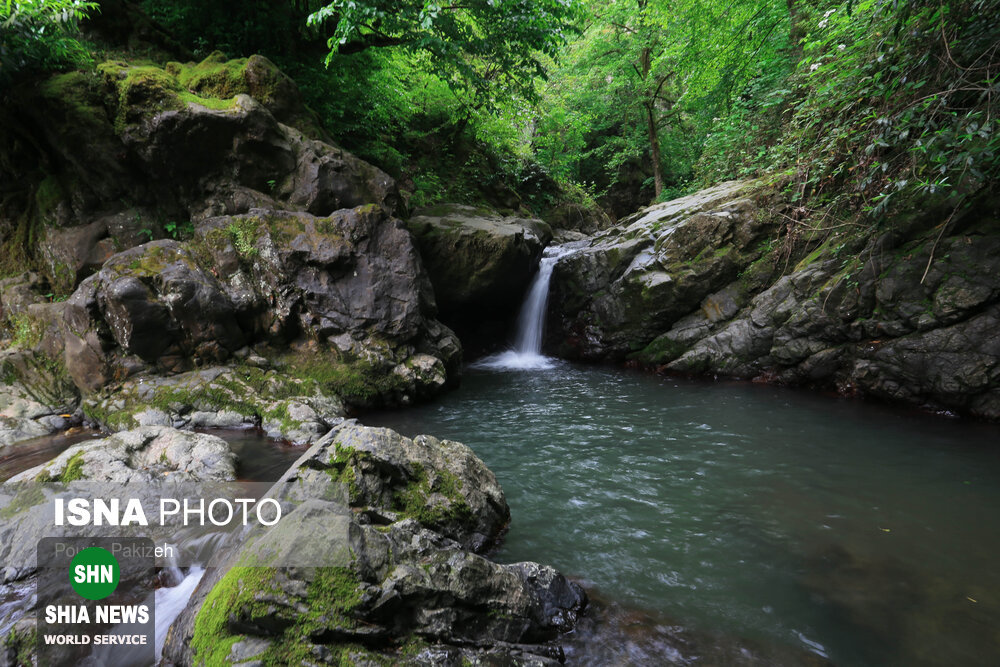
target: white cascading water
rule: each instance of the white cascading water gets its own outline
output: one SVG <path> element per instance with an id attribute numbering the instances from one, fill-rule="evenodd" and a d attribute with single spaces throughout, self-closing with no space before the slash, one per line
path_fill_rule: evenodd
<path id="1" fill-rule="evenodd" d="M 560 246 L 546 248 L 541 259 L 538 271 L 530 287 L 518 318 L 517 331 L 514 348 L 504 352 L 486 357 L 473 364 L 471 367 L 504 370 L 540 370 L 552 368 L 554 360 L 541 354 L 541 349 L 550 282 L 554 267 L 559 259 L 571 252 Z"/>
<path id="2" fill-rule="evenodd" d="M 204 569 L 199 566 L 192 566 L 185 577 L 176 586 L 157 589 L 155 593 L 155 657 L 157 661 L 161 658 L 167 632 L 174 621 L 187 605 L 195 589 L 205 573 Z"/>
<path id="3" fill-rule="evenodd" d="M 167 576 L 181 575 L 179 582 L 174 586 L 158 588 L 142 602 L 154 608 L 154 664 L 160 662 L 167 632 L 170 627 L 187 605 L 195 589 L 206 572 L 201 566 L 191 566 L 185 576 L 177 567 Z M 82 667 L 95 667 L 101 665 L 119 665 L 129 667 L 148 664 L 148 648 L 136 646 L 102 645 L 94 648 L 90 656 L 77 663 Z M 121 625 L 111 629 L 108 634 L 132 634 L 135 630 L 135 626 Z"/>

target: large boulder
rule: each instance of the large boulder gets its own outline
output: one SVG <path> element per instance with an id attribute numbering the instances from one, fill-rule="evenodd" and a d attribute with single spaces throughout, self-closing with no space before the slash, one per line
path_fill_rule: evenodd
<path id="1" fill-rule="evenodd" d="M 532 563 L 499 565 L 476 553 L 493 545 L 510 518 L 503 494 L 492 473 L 463 445 L 422 436 L 411 440 L 386 429 L 372 429 L 346 422 L 312 447 L 268 494 L 291 508 L 279 524 L 269 531 L 246 538 L 223 566 L 206 575 L 169 633 L 163 656 L 174 664 L 280 663 L 389 661 L 405 664 L 453 664 L 481 660 L 555 665 L 562 652 L 551 640 L 573 627 L 586 599 L 581 589 L 551 568 Z"/>
<path id="2" fill-rule="evenodd" d="M 434 299 L 409 233 L 380 207 L 368 205 L 317 218 L 310 213 L 253 209 L 246 215 L 211 218 L 199 225 L 193 242 L 154 241 L 113 256 L 96 275 L 85 280 L 65 305 L 66 366 L 82 390 L 93 393 L 111 381 L 145 371 L 174 372 L 191 370 L 195 365 L 224 363 L 249 344 L 266 343 L 282 346 L 297 340 L 309 340 L 327 352 L 332 363 L 361 365 L 386 381 L 366 394 L 344 388 L 346 397 L 356 403 L 396 402 L 436 392 L 456 373 L 461 349 L 453 334 L 433 320 Z"/>
<path id="3" fill-rule="evenodd" d="M 708 295 L 732 282 L 741 270 L 760 255 L 759 245 L 772 227 L 760 218 L 749 183 L 730 182 L 685 198 L 653 206 L 620 221 L 618 225 L 587 240 L 569 244 L 574 251 L 557 262 L 552 276 L 549 337 L 563 355 L 594 360 L 620 360 L 645 346 L 678 319 L 692 310 Z"/>
<path id="4" fill-rule="evenodd" d="M 663 336 L 675 344 L 659 346 L 670 354 L 655 354 L 652 361 L 681 372 L 718 372 L 747 379 L 759 377 L 781 382 L 834 387 L 847 394 L 860 394 L 991 418 L 1000 418 L 1000 344 L 994 334 L 1000 321 L 1000 286 L 993 280 L 1000 268 L 1000 238 L 991 235 L 965 234 L 938 241 L 936 262 L 929 262 L 930 246 L 925 240 L 913 241 L 898 250 L 881 256 L 865 253 L 866 261 L 816 258 L 755 296 L 747 306 L 705 329 L 699 337 L 684 339 L 675 329 Z"/>
<path id="5" fill-rule="evenodd" d="M 951 214 L 949 235 L 943 235 L 934 210 L 902 216 L 891 230 L 879 235 L 845 225 L 815 230 L 797 218 L 805 209 L 793 209 L 765 189 L 746 183 L 729 183 L 643 210 L 593 238 L 567 245 L 573 251 L 557 263 L 552 278 L 551 337 L 565 355 L 593 359 L 626 359 L 670 372 L 721 375 L 746 379 L 832 388 L 849 395 L 865 395 L 991 418 L 1000 418 L 1000 351 L 993 333 L 1000 319 L 1000 245 L 995 210 L 984 204 Z M 773 238 L 782 232 L 793 235 L 776 245 Z"/>
<path id="6" fill-rule="evenodd" d="M 30 227 L 37 246 L 37 264 L 55 293 L 67 293 L 111 255 L 154 237 L 177 236 L 190 221 L 212 216 L 238 214 L 259 206 L 324 214 L 373 202 L 392 212 L 398 199 L 395 183 L 387 174 L 332 145 L 303 103 L 294 82 L 261 55 L 231 61 L 216 52 L 200 63 L 169 63 L 163 67 L 112 60 L 99 65 L 96 71 L 76 71 L 52 76 L 35 87 L 15 90 L 11 121 L 0 127 L 0 145 L 13 156 L 9 164 L 18 163 L 25 146 L 47 153 L 43 177 L 35 181 L 20 179 L 17 174 L 0 174 L 23 184 L 25 199 L 32 201 Z M 15 216 L 14 209 L 0 211 L 0 217 Z"/>
<path id="7" fill-rule="evenodd" d="M 416 238 L 420 253 L 433 285 L 439 308 L 445 317 L 467 309 L 507 309 L 519 303 L 537 265 L 543 249 L 553 237 L 548 225 L 540 220 L 503 216 L 492 210 L 454 204 L 444 204 L 427 209 L 418 210 L 408 223 L 409 230 Z"/>

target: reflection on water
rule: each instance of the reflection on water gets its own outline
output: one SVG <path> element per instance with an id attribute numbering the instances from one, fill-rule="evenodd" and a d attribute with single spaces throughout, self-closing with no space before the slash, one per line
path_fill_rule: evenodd
<path id="1" fill-rule="evenodd" d="M 730 636 L 732 646 L 757 643 L 770 664 L 800 664 L 802 652 L 840 664 L 991 664 L 1000 653 L 1000 571 L 994 566 L 1000 549 L 1000 427 L 959 421 L 773 387 L 736 383 L 706 383 L 663 378 L 607 368 L 582 368 L 561 362 L 546 372 L 469 370 L 460 389 L 433 404 L 401 412 L 368 415 L 364 423 L 394 427 L 408 435 L 425 432 L 466 442 L 498 476 L 511 507 L 513 522 L 499 559 L 543 561 L 577 578 L 614 604 L 664 621 L 637 622 L 644 630 L 630 646 L 668 659 L 671 653 L 725 663 L 731 660 L 711 655 L 705 637 Z M 604 655 L 599 632 L 574 649 L 574 662 L 633 662 L 629 657 Z M 647 629 L 680 624 L 684 632 L 649 633 Z M 692 654 L 683 641 L 700 645 Z"/>
<path id="2" fill-rule="evenodd" d="M 0 482 L 4 481 L 22 471 L 44 463 L 54 458 L 71 446 L 86 440 L 104 436 L 99 431 L 77 427 L 64 432 L 16 442 L 4 449 L 0 455 Z"/>
<path id="3" fill-rule="evenodd" d="M 261 429 L 196 429 L 200 432 L 218 436 L 226 440 L 232 450 L 239 458 L 237 473 L 240 481 L 259 482 L 275 482 L 307 450 L 308 446 L 295 446 L 284 441 L 270 438 Z"/>

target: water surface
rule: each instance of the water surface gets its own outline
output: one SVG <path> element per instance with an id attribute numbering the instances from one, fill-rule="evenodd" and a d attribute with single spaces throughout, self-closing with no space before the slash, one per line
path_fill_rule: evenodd
<path id="1" fill-rule="evenodd" d="M 658 660 L 728 662 L 742 654 L 765 655 L 765 663 L 794 664 L 827 658 L 836 664 L 994 664 L 1000 653 L 1000 528 L 1000 428 L 815 394 L 744 383 L 704 383 L 556 362 L 550 371 L 468 370 L 461 388 L 433 404 L 400 412 L 368 415 L 365 424 L 392 426 L 407 435 L 429 433 L 466 442 L 497 475 L 510 505 L 514 522 L 498 557 L 501 561 L 538 560 L 582 580 L 602 603 L 593 636 L 569 638 L 573 662 L 638 664 Z"/>

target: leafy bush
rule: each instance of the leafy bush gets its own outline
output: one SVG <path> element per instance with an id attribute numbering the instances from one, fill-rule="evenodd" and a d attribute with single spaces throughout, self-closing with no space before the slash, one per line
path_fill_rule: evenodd
<path id="1" fill-rule="evenodd" d="M 56 69 L 88 60 L 88 53 L 78 40 L 78 22 L 98 8 L 98 2 L 82 0 L 0 0 L 0 82 L 11 79 L 20 72 Z"/>

